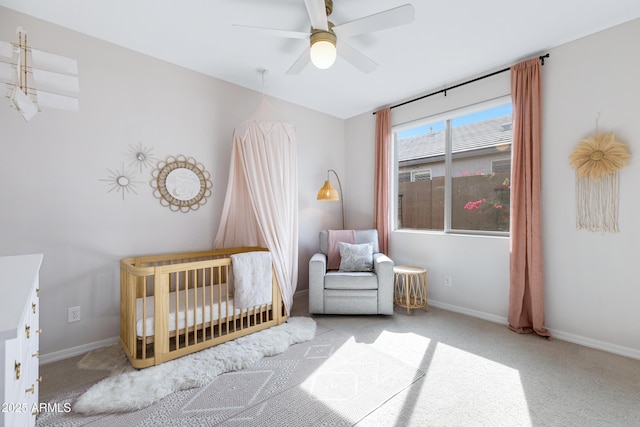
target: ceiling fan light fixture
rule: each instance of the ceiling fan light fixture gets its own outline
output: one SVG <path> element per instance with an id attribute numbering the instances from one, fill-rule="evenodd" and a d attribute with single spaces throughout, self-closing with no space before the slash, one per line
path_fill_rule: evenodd
<path id="1" fill-rule="evenodd" d="M 313 30 L 310 40 L 310 58 L 312 63 L 319 69 L 326 69 L 331 67 L 335 62 L 337 54 L 336 45 L 336 35 L 331 31 Z"/>

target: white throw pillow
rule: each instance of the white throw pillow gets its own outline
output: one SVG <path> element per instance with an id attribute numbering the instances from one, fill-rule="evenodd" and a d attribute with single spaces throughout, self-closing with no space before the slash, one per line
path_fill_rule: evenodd
<path id="1" fill-rule="evenodd" d="M 351 244 L 340 242 L 338 244 L 341 258 L 340 265 L 340 271 L 353 272 L 365 272 L 373 270 L 373 246 L 371 243 L 359 244 Z"/>

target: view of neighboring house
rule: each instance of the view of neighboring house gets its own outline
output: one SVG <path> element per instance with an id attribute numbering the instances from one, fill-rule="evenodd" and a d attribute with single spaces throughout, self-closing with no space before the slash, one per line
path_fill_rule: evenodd
<path id="1" fill-rule="evenodd" d="M 465 230 L 508 231 L 509 187 L 511 164 L 512 118 L 510 114 L 456 126 L 455 119 L 451 121 L 451 132 L 452 228 Z M 397 216 L 399 228 L 442 230 L 444 225 L 446 127 L 440 122 L 431 127 L 429 132 L 403 138 L 401 133 L 397 135 L 398 197 Z"/>

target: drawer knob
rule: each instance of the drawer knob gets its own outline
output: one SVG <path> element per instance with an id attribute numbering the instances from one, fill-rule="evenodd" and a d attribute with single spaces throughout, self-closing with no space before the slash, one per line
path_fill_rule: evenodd
<path id="1" fill-rule="evenodd" d="M 30 338 L 30 332 L 31 334 L 30 326 L 27 325 L 25 328 L 26 336 L 26 338 Z"/>
<path id="2" fill-rule="evenodd" d="M 26 389 L 25 392 L 26 393 L 30 393 L 34 394 L 35 392 L 35 385 L 32 384 L 32 386 Z"/>
<path id="3" fill-rule="evenodd" d="M 39 292 L 40 292 L 39 288 L 36 288 L 36 294 L 38 298 L 39 296 Z"/>
<path id="4" fill-rule="evenodd" d="M 39 383 L 41 383 L 43 380 L 42 376 L 39 377 L 35 380 Z"/>
<path id="5" fill-rule="evenodd" d="M 32 310 L 35 315 L 36 312 L 36 304 L 34 303 L 32 303 Z"/>
<path id="6" fill-rule="evenodd" d="M 38 358 L 39 358 L 39 351 L 37 351 L 31 355 L 33 356 L 31 357 Z"/>
<path id="7" fill-rule="evenodd" d="M 40 328 L 36 330 L 36 333 L 41 334 L 42 334 L 43 331 L 42 328 Z"/>
<path id="8" fill-rule="evenodd" d="M 16 380 L 18 380 L 20 379 L 21 371 L 21 363 L 15 361 L 15 374 Z"/>

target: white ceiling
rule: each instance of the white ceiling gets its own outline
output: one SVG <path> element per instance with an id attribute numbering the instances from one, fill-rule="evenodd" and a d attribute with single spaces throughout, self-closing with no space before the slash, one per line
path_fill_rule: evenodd
<path id="1" fill-rule="evenodd" d="M 306 40 L 257 36 L 232 28 L 232 24 L 251 25 L 297 31 L 308 31 L 310 26 L 304 0 L 0 0 L 0 5 L 254 90 L 344 119 L 442 88 L 465 79 L 509 65 L 570 41 L 630 20 L 640 17 L 640 0 L 334 0 L 334 9 L 331 19 L 336 25 L 408 3 L 415 7 L 415 21 L 407 25 L 349 38 L 349 44 L 379 64 L 375 72 L 364 74 L 339 57 L 335 65 L 327 70 L 317 70 L 310 64 L 298 75 L 284 74 L 309 44 Z M 268 69 L 263 85 L 257 68 Z"/>

